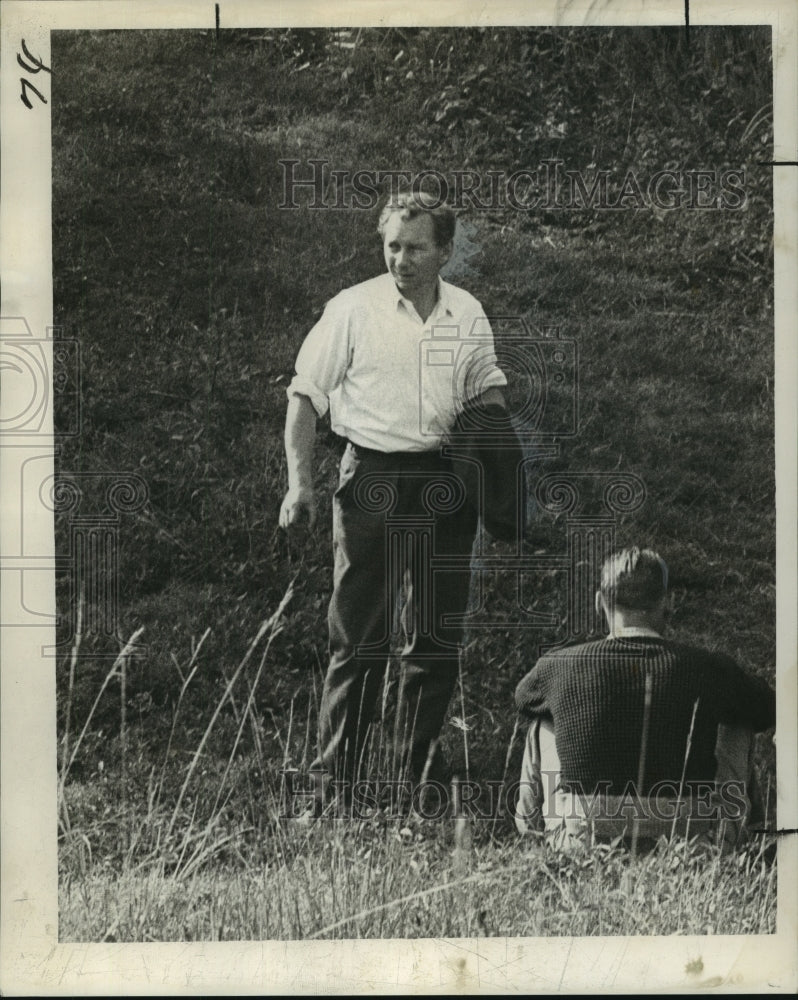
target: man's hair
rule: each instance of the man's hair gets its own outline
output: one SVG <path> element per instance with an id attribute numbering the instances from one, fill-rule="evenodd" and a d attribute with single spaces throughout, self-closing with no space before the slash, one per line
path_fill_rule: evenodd
<path id="1" fill-rule="evenodd" d="M 601 593 L 608 608 L 613 609 L 617 607 L 632 610 L 653 610 L 668 591 L 668 569 L 664 560 L 653 550 L 633 547 L 620 550 L 608 558 L 603 565 L 600 588 Z"/>
<path id="2" fill-rule="evenodd" d="M 436 246 L 443 247 L 453 240 L 455 231 L 456 221 L 455 213 L 450 206 L 441 203 L 439 199 L 426 192 L 407 190 L 398 192 L 395 197 L 387 202 L 380 215 L 377 228 L 380 236 L 384 238 L 384 231 L 391 216 L 398 212 L 403 220 L 409 220 L 421 215 L 428 215 L 432 221 Z"/>

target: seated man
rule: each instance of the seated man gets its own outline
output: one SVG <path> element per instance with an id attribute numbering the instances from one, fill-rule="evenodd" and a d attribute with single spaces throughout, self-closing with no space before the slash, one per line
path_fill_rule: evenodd
<path id="1" fill-rule="evenodd" d="M 643 824 L 649 837 L 667 832 L 680 797 L 704 805 L 703 814 L 726 820 L 737 831 L 749 812 L 753 733 L 775 725 L 775 692 L 761 679 L 745 673 L 730 657 L 663 638 L 667 599 L 667 565 L 652 550 L 629 548 L 612 555 L 605 563 L 595 605 L 606 616 L 610 633 L 605 639 L 555 650 L 543 656 L 517 686 L 515 697 L 519 712 L 532 720 L 527 737 L 515 821 L 520 833 L 543 829 L 559 847 L 572 847 L 584 839 L 589 817 L 601 799 L 608 816 L 624 802 L 660 822 Z M 625 810 L 627 833 L 631 833 L 631 816 L 639 820 L 642 813 Z"/>

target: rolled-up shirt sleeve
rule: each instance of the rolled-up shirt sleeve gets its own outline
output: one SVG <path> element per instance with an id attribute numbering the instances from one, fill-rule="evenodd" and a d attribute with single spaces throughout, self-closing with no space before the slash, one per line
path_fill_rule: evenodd
<path id="1" fill-rule="evenodd" d="M 470 336 L 465 342 L 466 356 L 458 367 L 459 375 L 458 395 L 463 405 L 474 400 L 483 394 L 487 389 L 507 386 L 507 377 L 498 365 L 495 349 L 493 332 L 488 319 L 481 311 L 480 305 L 480 311 L 472 317 Z"/>
<path id="2" fill-rule="evenodd" d="M 341 296 L 337 296 L 326 305 L 322 316 L 308 334 L 298 353 L 295 366 L 296 373 L 286 391 L 288 396 L 303 395 L 309 398 L 318 416 L 323 416 L 329 408 L 329 395 L 342 381 L 350 362 L 351 353 L 350 334 L 350 311 L 340 303 Z"/>

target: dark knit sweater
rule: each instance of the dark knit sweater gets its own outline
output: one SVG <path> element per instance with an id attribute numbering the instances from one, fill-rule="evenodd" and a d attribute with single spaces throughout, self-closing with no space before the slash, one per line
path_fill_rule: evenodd
<path id="1" fill-rule="evenodd" d="M 765 682 L 744 672 L 732 659 L 724 655 L 654 637 L 608 638 L 545 654 L 517 686 L 515 697 L 519 712 L 529 717 L 544 716 L 552 719 L 564 788 L 589 793 L 601 789 L 615 795 L 622 794 L 629 782 L 636 782 L 643 724 L 646 673 L 653 677 L 652 696 L 643 795 L 660 781 L 680 782 L 695 699 L 699 699 L 685 776 L 687 782 L 713 781 L 716 767 L 714 751 L 718 723 L 743 724 L 758 732 L 775 724 L 775 693 Z"/>

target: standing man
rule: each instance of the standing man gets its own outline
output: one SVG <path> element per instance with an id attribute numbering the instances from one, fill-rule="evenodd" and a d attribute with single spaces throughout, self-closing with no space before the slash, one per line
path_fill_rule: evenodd
<path id="1" fill-rule="evenodd" d="M 623 797 L 632 787 L 640 797 L 662 796 L 666 800 L 717 790 L 718 819 L 729 819 L 727 834 L 738 830 L 751 806 L 753 767 L 753 733 L 775 725 L 775 693 L 766 682 L 743 671 L 729 656 L 665 638 L 668 573 L 664 560 L 652 550 L 633 547 L 618 552 L 605 561 L 595 607 L 607 620 L 610 635 L 600 640 L 559 649 L 543 656 L 517 686 L 515 700 L 520 713 L 531 720 L 526 742 L 515 822 L 521 833 L 543 828 L 560 847 L 574 846 L 584 837 L 586 812 L 595 796 Z M 653 813 L 667 833 L 670 806 Z"/>
<path id="2" fill-rule="evenodd" d="M 400 193 L 385 206 L 379 221 L 387 273 L 342 291 L 331 300 L 301 347 L 289 391 L 285 435 L 289 487 L 280 512 L 280 525 L 287 529 L 306 518 L 311 526 L 317 516 L 312 473 L 316 419 L 330 409 L 332 430 L 347 441 L 333 502 L 334 587 L 328 613 L 330 659 L 320 704 L 318 764 L 337 780 L 350 782 L 361 775 L 368 758 L 368 731 L 389 652 L 394 610 L 403 580 L 406 587 L 397 727 L 403 775 L 418 780 L 422 775 L 445 780 L 447 771 L 436 742 L 457 679 L 459 647 L 470 584 L 469 560 L 478 517 L 441 446 L 467 402 L 504 407 L 505 376 L 497 366 L 491 329 L 479 302 L 467 292 L 440 279 L 439 272 L 452 255 L 455 214 L 427 194 Z"/>

